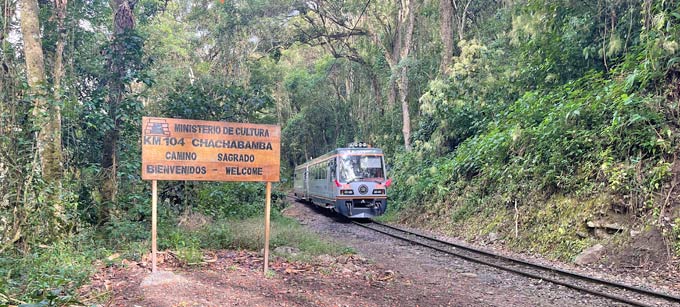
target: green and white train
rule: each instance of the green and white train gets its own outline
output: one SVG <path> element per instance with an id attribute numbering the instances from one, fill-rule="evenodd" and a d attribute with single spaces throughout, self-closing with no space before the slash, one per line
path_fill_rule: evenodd
<path id="1" fill-rule="evenodd" d="M 296 167 L 294 174 L 294 194 L 297 199 L 310 202 L 318 206 L 331 209 L 349 218 L 369 218 L 381 215 L 387 210 L 387 189 L 392 182 L 386 176 L 386 168 L 382 149 L 372 148 L 362 143 L 344 148 L 339 148 Z"/>

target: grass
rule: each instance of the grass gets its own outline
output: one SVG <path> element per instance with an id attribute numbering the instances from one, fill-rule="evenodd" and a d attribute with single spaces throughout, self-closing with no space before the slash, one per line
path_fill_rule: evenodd
<path id="1" fill-rule="evenodd" d="M 106 249 L 96 247 L 95 243 L 89 239 L 90 233 L 83 233 L 73 238 L 34 248 L 29 252 L 23 253 L 17 252 L 0 254 L 0 305 L 18 304 L 24 302 L 35 302 L 45 306 L 58 306 L 78 303 L 76 289 L 88 281 L 90 275 L 94 272 L 93 261 L 105 257 L 108 253 Z"/>
<path id="2" fill-rule="evenodd" d="M 495 233 L 511 248 L 517 251 L 541 254 L 549 258 L 569 261 L 585 248 L 593 244 L 592 238 L 581 238 L 578 233 L 587 233 L 584 221 L 596 215 L 604 204 L 608 203 L 606 197 L 602 196 L 589 199 L 578 199 L 562 196 L 554 196 L 547 200 L 537 200 L 533 202 L 525 199 L 526 204 L 519 206 L 517 219 L 518 235 L 515 234 L 515 215 L 514 208 L 497 204 L 488 206 L 484 209 L 457 219 L 450 219 L 450 231 L 452 235 L 460 236 L 468 240 L 486 239 L 490 233 Z M 460 210 L 466 210 L 464 204 Z"/>
<path id="3" fill-rule="evenodd" d="M 168 249 L 175 251 L 181 261 L 188 264 L 200 262 L 201 249 L 241 249 L 255 251 L 260 251 L 264 246 L 264 221 L 262 217 L 253 217 L 245 219 L 223 219 L 208 223 L 199 228 L 190 230 L 167 226 L 159 230 L 159 250 Z M 278 215 L 274 215 L 271 220 L 270 249 L 282 246 L 293 247 L 299 249 L 300 253 L 293 255 L 281 255 L 293 260 L 308 261 L 319 255 L 325 254 L 334 255 L 340 255 L 354 252 L 351 248 L 326 240 L 311 232 L 292 219 Z"/>

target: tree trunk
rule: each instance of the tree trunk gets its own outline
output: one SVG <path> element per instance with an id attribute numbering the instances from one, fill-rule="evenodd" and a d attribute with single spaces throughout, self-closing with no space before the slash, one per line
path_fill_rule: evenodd
<path id="1" fill-rule="evenodd" d="M 370 77 L 373 91 L 375 99 L 375 102 L 381 112 L 385 110 L 384 109 L 382 98 L 382 95 L 380 85 L 380 83 L 376 74 L 371 68 L 368 68 L 369 70 Z"/>
<path id="2" fill-rule="evenodd" d="M 134 29 L 135 24 L 133 12 L 134 5 L 126 0 L 113 0 L 114 8 L 114 22 L 113 26 L 114 34 L 114 42 L 111 47 L 112 51 L 108 61 L 108 65 L 111 76 L 108 81 L 109 94 L 108 98 L 109 110 L 108 114 L 113 123 L 113 127 L 105 133 L 102 160 L 102 168 L 104 181 L 102 185 L 102 197 L 103 201 L 102 222 L 108 222 L 110 215 L 110 205 L 115 203 L 118 189 L 117 182 L 117 148 L 119 138 L 120 122 L 118 114 L 119 107 L 123 99 L 125 92 L 125 85 L 123 79 L 127 70 L 125 55 L 126 47 L 123 41 L 119 40 L 123 34 Z"/>
<path id="3" fill-rule="evenodd" d="M 53 80 L 54 93 L 55 99 L 59 99 L 61 87 L 61 80 L 64 73 L 63 54 L 67 35 L 66 34 L 66 30 L 64 24 L 66 13 L 67 0 L 54 0 L 55 10 L 57 22 L 57 28 L 58 34 L 54 59 Z"/>
<path id="4" fill-rule="evenodd" d="M 23 37 L 27 79 L 34 100 L 33 119 L 33 126 L 38 129 L 36 137 L 36 147 L 42 178 L 49 188 L 43 190 L 45 202 L 50 205 L 54 215 L 57 219 L 56 224 L 49 223 L 48 227 L 54 229 L 62 216 L 63 210 L 59 194 L 61 184 L 62 164 L 61 133 L 60 110 L 47 102 L 46 82 L 43 50 L 40 36 L 39 9 L 37 0 L 21 0 L 21 29 Z"/>
<path id="5" fill-rule="evenodd" d="M 64 23 L 66 12 L 67 0 L 55 0 L 55 6 L 57 17 L 57 27 L 58 35 L 55 53 L 55 57 L 53 75 L 53 96 L 56 101 L 61 101 L 61 82 L 64 74 L 63 63 L 63 56 L 67 35 Z M 62 141 L 61 126 L 61 110 L 59 104 L 55 104 L 50 108 L 51 112 L 54 117 L 51 123 L 51 130 L 53 134 L 53 144 L 58 148 L 54 148 L 59 152 L 54 154 L 59 158 L 59 175 L 61 175 L 62 170 L 63 158 L 61 148 Z"/>
<path id="6" fill-rule="evenodd" d="M 458 40 L 461 41 L 465 38 L 465 29 L 468 11 L 470 5 L 473 0 L 468 0 L 457 2 L 456 0 L 452 0 L 452 4 L 455 11 L 456 23 L 457 23 L 456 28 L 458 36 Z"/>
<path id="7" fill-rule="evenodd" d="M 24 42 L 24 56 L 26 63 L 26 76 L 33 100 L 33 114 L 32 122 L 34 129 L 39 129 L 36 133 L 36 143 L 35 162 L 39 161 L 42 178 L 46 185 L 41 191 L 42 204 L 53 218 L 45 221 L 47 236 L 53 236 L 59 233 L 58 229 L 64 220 L 64 210 L 60 196 L 62 167 L 61 130 L 61 116 L 59 108 L 47 102 L 47 87 L 45 73 L 45 62 L 40 35 L 40 22 L 39 17 L 40 9 L 36 0 L 21 0 L 21 31 Z M 34 165 L 34 170 L 29 174 L 25 192 L 27 191 L 37 169 Z M 19 236 L 20 232 L 15 233 Z"/>
<path id="8" fill-rule="evenodd" d="M 398 65 L 400 60 L 400 56 L 403 36 L 402 28 L 404 23 L 404 16 L 403 11 L 405 10 L 403 0 L 400 0 L 400 7 L 394 19 L 394 27 L 395 31 L 391 39 L 391 45 L 385 42 L 386 39 L 379 40 L 383 47 L 385 60 L 386 60 L 391 71 L 391 76 L 388 81 L 387 105 L 391 109 L 396 103 L 398 92 L 396 79 L 394 76 L 399 74 L 398 69 Z M 383 25 L 384 30 L 389 33 L 389 26 Z"/>
<path id="9" fill-rule="evenodd" d="M 442 51 L 440 68 L 440 72 L 442 75 L 446 75 L 452 58 L 454 45 L 453 40 L 453 7 L 452 0 L 440 0 L 439 6 L 440 14 L 440 33 L 442 41 Z"/>
<path id="10" fill-rule="evenodd" d="M 405 150 L 410 152 L 411 148 L 410 139 L 411 134 L 410 115 L 408 100 L 409 79 L 408 76 L 408 67 L 407 63 L 401 63 L 401 68 L 398 85 L 402 109 L 402 117 L 403 123 L 402 130 L 404 141 Z M 403 15 L 407 20 L 406 28 L 404 32 L 404 39 L 401 46 L 400 59 L 402 62 L 408 59 L 412 45 L 412 41 L 415 22 L 415 0 L 402 0 L 407 3 L 406 5 L 402 4 L 402 9 L 407 11 Z"/>

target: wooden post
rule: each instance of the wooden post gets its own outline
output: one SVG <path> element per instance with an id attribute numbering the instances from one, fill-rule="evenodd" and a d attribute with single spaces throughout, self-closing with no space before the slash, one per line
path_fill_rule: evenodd
<path id="1" fill-rule="evenodd" d="M 158 195 L 157 186 L 157 180 L 153 180 L 152 183 L 152 272 L 156 273 L 157 269 L 157 193 Z"/>
<path id="2" fill-rule="evenodd" d="M 265 203 L 266 201 L 265 214 L 265 235 L 264 258 L 264 274 L 266 274 L 268 270 L 269 251 L 270 229 L 270 220 L 271 198 L 271 186 L 272 186 L 271 182 L 266 182 L 266 198 Z"/>

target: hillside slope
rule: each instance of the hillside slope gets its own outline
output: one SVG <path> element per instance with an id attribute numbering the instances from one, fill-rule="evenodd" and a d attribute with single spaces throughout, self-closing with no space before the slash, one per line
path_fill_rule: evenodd
<path id="1" fill-rule="evenodd" d="M 637 266 L 672 262 L 680 253 L 680 189 L 676 186 L 680 179 L 679 142 L 680 58 L 678 44 L 680 29 L 680 3 L 655 2 L 650 9 L 635 7 L 626 12 L 641 22 L 623 32 L 615 32 L 601 43 L 599 63 L 590 58 L 588 42 L 596 41 L 598 33 L 585 31 L 588 25 L 580 24 L 591 13 L 563 7 L 526 8 L 524 14 L 513 11 L 512 30 L 485 40 L 462 41 L 459 45 L 461 54 L 453 59 L 448 79 L 432 81 L 427 92 L 420 98 L 422 115 L 415 136 L 416 150 L 396 156 L 392 173 L 396 180 L 392 195 L 400 218 L 473 240 L 500 242 L 516 250 L 569 261 L 589 247 L 600 243 L 606 245 L 608 262 L 645 262 L 631 264 Z M 632 44 L 623 48 L 613 38 L 619 34 Z M 547 15 L 553 8 L 557 14 Z M 540 17 L 545 23 L 534 21 Z"/>

